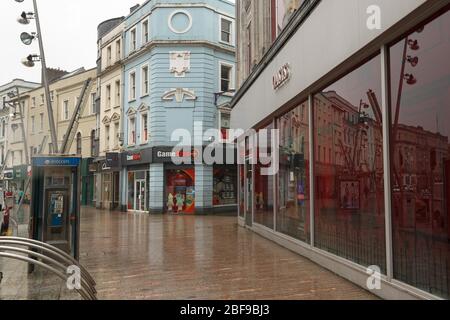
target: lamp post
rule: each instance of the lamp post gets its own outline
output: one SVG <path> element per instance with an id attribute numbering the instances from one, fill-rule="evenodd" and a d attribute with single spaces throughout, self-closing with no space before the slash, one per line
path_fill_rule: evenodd
<path id="1" fill-rule="evenodd" d="M 45 92 L 46 101 L 49 124 L 53 149 L 53 151 L 56 155 L 58 152 L 58 143 L 54 118 L 53 111 L 51 103 L 51 99 L 48 79 L 47 74 L 47 69 L 45 56 L 42 35 L 37 4 L 37 0 L 33 0 L 34 13 L 29 13 L 23 12 L 17 21 L 22 24 L 28 24 L 30 19 L 35 19 L 36 23 L 36 29 L 37 33 L 31 35 L 24 33 L 21 34 L 21 41 L 26 45 L 30 45 L 33 39 L 37 39 L 39 44 L 40 55 L 31 55 L 27 57 L 24 61 L 24 65 L 30 67 L 34 67 L 34 62 L 40 60 L 42 67 L 42 80 Z M 20 3 L 25 0 L 14 0 Z"/>

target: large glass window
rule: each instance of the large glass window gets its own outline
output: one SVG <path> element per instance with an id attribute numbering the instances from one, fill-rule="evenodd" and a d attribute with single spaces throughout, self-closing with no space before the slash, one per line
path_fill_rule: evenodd
<path id="1" fill-rule="evenodd" d="M 245 214 L 245 187 L 246 189 L 245 182 L 245 166 L 243 165 L 239 165 L 239 179 L 240 183 L 239 192 L 239 216 L 243 218 L 244 218 Z"/>
<path id="2" fill-rule="evenodd" d="M 274 230 L 274 175 L 265 175 L 262 169 L 271 167 L 268 165 L 262 165 L 259 160 L 257 165 L 255 165 L 254 198 L 254 222 L 260 224 Z M 264 129 L 266 129 L 268 134 L 267 141 L 269 147 L 271 140 L 271 130 L 273 130 L 273 124 Z M 270 147 L 267 154 L 271 153 Z"/>
<path id="3" fill-rule="evenodd" d="M 450 193 L 450 147 L 449 143 L 450 129 L 449 123 L 450 117 L 450 35 L 450 12 L 448 11 L 423 27 L 419 27 L 390 48 L 391 74 L 391 110 L 392 114 L 391 149 L 392 198 L 394 270 L 395 278 L 431 293 L 446 298 L 450 298 Z"/>
<path id="4" fill-rule="evenodd" d="M 279 119 L 280 139 L 280 165 L 278 185 L 279 187 L 279 208 L 277 216 L 277 231 L 303 241 L 308 242 L 310 239 L 310 217 L 309 164 L 310 160 L 309 153 L 309 114 L 308 103 L 305 102 Z"/>
<path id="5" fill-rule="evenodd" d="M 336 82 L 314 97 L 315 163 L 315 238 L 317 247 L 364 266 L 377 265 L 384 273 L 386 269 L 384 189 L 384 173 L 382 148 L 383 144 L 381 110 L 379 101 L 381 101 L 381 60 L 379 55 Z"/>

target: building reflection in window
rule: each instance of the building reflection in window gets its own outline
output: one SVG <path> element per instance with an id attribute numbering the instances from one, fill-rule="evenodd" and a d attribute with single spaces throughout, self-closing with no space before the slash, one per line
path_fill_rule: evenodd
<path id="1" fill-rule="evenodd" d="M 450 202 L 450 147 L 449 143 L 450 129 L 450 35 L 450 12 L 448 11 L 423 27 L 419 27 L 406 37 L 390 48 L 391 71 L 392 117 L 391 169 L 393 194 L 392 198 L 394 269 L 395 278 L 436 295 L 450 299 Z"/>
<path id="2" fill-rule="evenodd" d="M 280 132 L 280 165 L 278 185 L 279 187 L 279 209 L 277 215 L 277 231 L 302 241 L 306 242 L 310 242 L 310 215 L 309 164 L 310 160 L 309 153 L 309 114 L 308 103 L 305 102 L 290 112 L 283 116 L 278 121 Z"/>
<path id="3" fill-rule="evenodd" d="M 240 185 L 239 190 L 239 216 L 244 219 L 245 213 L 245 167 L 244 165 L 240 165 L 238 166 L 239 170 L 239 181 Z"/>
<path id="4" fill-rule="evenodd" d="M 317 247 L 364 266 L 378 265 L 382 271 L 386 271 L 384 188 L 383 145 L 381 108 L 379 103 L 381 95 L 381 60 L 379 55 L 336 82 L 314 97 L 315 141 L 315 195 L 316 199 L 315 210 L 315 239 Z"/>
<path id="5" fill-rule="evenodd" d="M 254 222 L 260 224 L 274 230 L 274 175 L 266 175 L 262 174 L 262 168 L 269 168 L 270 164 L 266 166 L 261 164 L 259 160 L 258 163 L 255 167 L 255 179 L 254 188 L 255 192 L 254 197 Z M 272 124 L 266 128 L 268 135 L 267 139 L 269 147 L 271 140 L 271 130 L 275 129 Z M 268 152 L 269 156 L 271 153 L 270 146 Z"/>

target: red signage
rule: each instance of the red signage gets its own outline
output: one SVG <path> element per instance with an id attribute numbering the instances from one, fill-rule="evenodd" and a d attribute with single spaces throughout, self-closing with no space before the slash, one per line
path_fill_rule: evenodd
<path id="1" fill-rule="evenodd" d="M 142 158 L 141 154 L 139 153 L 135 154 L 131 154 L 127 156 L 127 161 L 140 161 Z"/>

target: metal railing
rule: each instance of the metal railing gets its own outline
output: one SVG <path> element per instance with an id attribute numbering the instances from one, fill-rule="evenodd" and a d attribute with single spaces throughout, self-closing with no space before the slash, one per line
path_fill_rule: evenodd
<path id="1" fill-rule="evenodd" d="M 0 237 L 0 257 L 26 262 L 43 268 L 51 272 L 63 280 L 68 281 L 67 271 L 69 267 L 76 266 L 80 271 L 80 278 L 81 289 L 74 289 L 86 300 L 96 300 L 96 283 L 90 274 L 75 259 L 65 252 L 55 247 L 45 243 L 30 239 L 14 237 Z"/>

